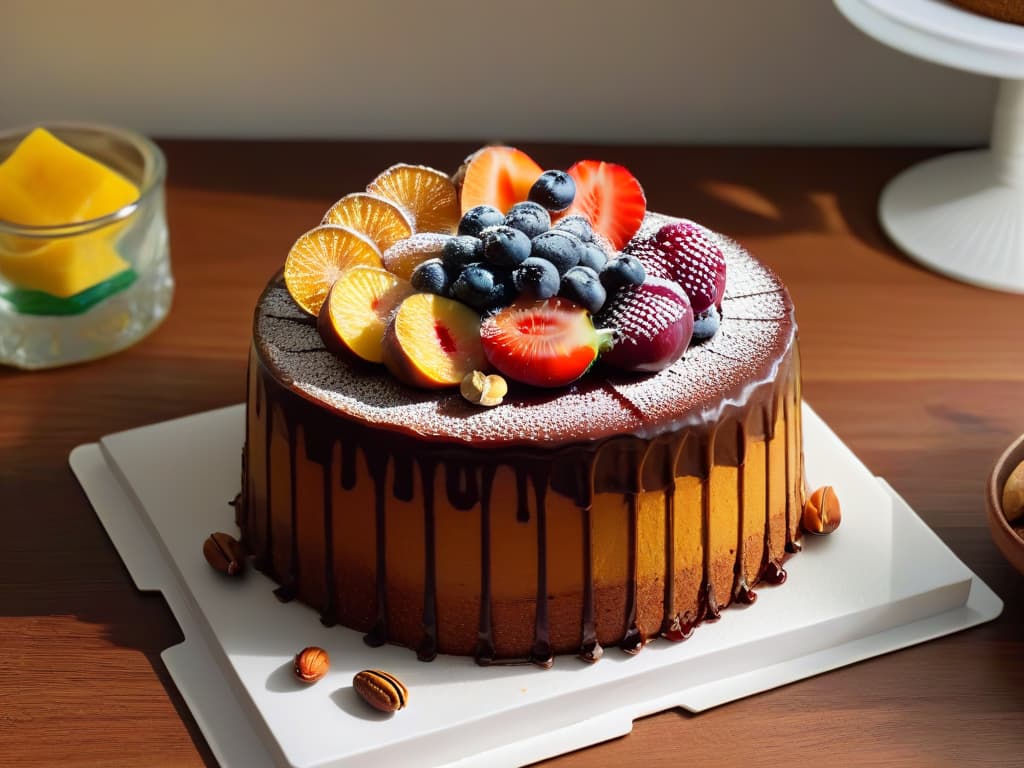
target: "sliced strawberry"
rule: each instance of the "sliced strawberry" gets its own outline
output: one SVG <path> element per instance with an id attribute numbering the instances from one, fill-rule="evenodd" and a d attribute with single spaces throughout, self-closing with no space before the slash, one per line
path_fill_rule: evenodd
<path id="1" fill-rule="evenodd" d="M 584 160 L 576 163 L 568 171 L 576 183 L 576 196 L 566 214 L 584 214 L 590 221 L 594 230 L 602 235 L 619 251 L 638 230 L 646 212 L 646 200 L 642 187 L 635 177 L 623 166 L 602 161 Z"/>
<path id="2" fill-rule="evenodd" d="M 509 379 L 540 387 L 558 387 L 568 385 L 586 373 L 601 352 L 608 348 L 612 342 L 613 331 L 597 331 L 586 310 L 563 298 L 554 297 L 546 300 L 517 302 L 484 320 L 480 332 L 485 354 L 491 364 Z"/>
<path id="3" fill-rule="evenodd" d="M 691 221 L 679 221 L 664 225 L 652 236 L 632 243 L 627 251 L 638 259 L 645 268 L 648 274 L 676 282 L 683 288 L 690 300 L 695 316 L 714 305 L 720 308 L 726 283 L 726 263 L 722 251 L 711 239 L 703 227 Z"/>
<path id="4" fill-rule="evenodd" d="M 491 205 L 506 214 L 515 203 L 527 200 L 530 188 L 542 173 L 540 166 L 523 151 L 507 146 L 487 146 L 473 155 L 466 166 L 460 194 L 462 214 L 477 205 Z"/>

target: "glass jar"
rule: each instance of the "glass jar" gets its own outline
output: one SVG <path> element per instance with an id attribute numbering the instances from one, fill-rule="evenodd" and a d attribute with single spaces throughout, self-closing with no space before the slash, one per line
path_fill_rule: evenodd
<path id="1" fill-rule="evenodd" d="M 98 125 L 60 123 L 42 125 L 58 139 L 124 177 L 138 188 L 138 199 L 106 215 L 74 223 L 32 226 L 0 219 L 0 363 L 26 369 L 47 368 L 90 360 L 117 352 L 138 341 L 156 327 L 169 311 L 173 290 L 165 209 L 166 160 L 154 142 L 129 130 Z M 35 126 L 0 132 L 0 163 L 7 159 Z M 44 290 L 51 284 L 76 285 L 72 294 Z"/>

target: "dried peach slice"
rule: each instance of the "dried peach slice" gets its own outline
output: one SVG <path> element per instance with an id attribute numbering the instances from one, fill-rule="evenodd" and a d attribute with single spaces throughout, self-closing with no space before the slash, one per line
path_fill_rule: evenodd
<path id="1" fill-rule="evenodd" d="M 388 168 L 367 185 L 367 192 L 384 197 L 402 208 L 412 223 L 414 232 L 435 232 L 453 234 L 461 217 L 457 195 L 454 185 L 448 175 L 430 167 L 404 164 L 398 164 Z"/>
<path id="2" fill-rule="evenodd" d="M 432 294 L 414 293 L 402 301 L 391 316 L 383 338 L 383 362 L 390 372 L 401 381 L 416 387 L 434 389 L 458 385 L 467 374 L 484 368 L 487 362 L 480 338 L 480 318 L 476 312 L 460 302 Z"/>
<path id="3" fill-rule="evenodd" d="M 365 236 L 349 228 L 336 225 L 321 225 L 301 235 L 291 248 L 285 261 L 284 276 L 286 286 L 291 296 L 302 309 L 314 316 L 318 314 L 329 291 L 344 270 L 357 264 L 383 268 L 380 252 L 375 244 Z"/>
<path id="4" fill-rule="evenodd" d="M 338 200 L 325 214 L 322 223 L 345 226 L 367 235 L 377 246 L 382 253 L 395 243 L 412 235 L 412 224 L 402 210 L 392 202 L 382 197 L 365 193 L 352 193 Z"/>
<path id="5" fill-rule="evenodd" d="M 391 310 L 414 291 L 408 282 L 388 272 L 370 266 L 356 265 L 344 271 L 332 288 L 318 315 L 318 330 L 327 348 L 338 354 L 350 353 L 368 362 L 379 363 L 383 360 L 382 340 Z"/>

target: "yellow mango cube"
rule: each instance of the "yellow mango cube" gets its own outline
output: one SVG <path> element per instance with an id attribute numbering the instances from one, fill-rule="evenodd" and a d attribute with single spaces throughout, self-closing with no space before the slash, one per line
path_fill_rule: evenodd
<path id="1" fill-rule="evenodd" d="M 24 138 L 15 150 L 0 166 L 0 219 L 17 225 L 38 226 L 69 224 L 92 220 L 115 212 L 138 199 L 139 191 L 136 185 L 103 164 L 66 144 L 43 128 L 36 128 Z M 109 278 L 131 266 L 115 251 L 114 240 L 122 227 L 115 225 L 79 235 L 41 239 L 9 235 L 0 238 L 0 275 L 18 288 L 38 290 L 60 297 L 71 296 Z"/>
<path id="2" fill-rule="evenodd" d="M 115 212 L 138 198 L 139 189 L 124 177 L 101 163 L 64 143 L 44 128 L 36 128 L 23 139 L 15 150 L 0 166 L 0 219 L 17 224 L 39 226 L 82 222 Z"/>
<path id="3" fill-rule="evenodd" d="M 71 239 L 54 240 L 34 250 L 13 251 L 0 246 L 0 275 L 19 288 L 37 290 L 62 298 L 72 296 L 129 268 L 130 264 L 119 255 L 108 238 L 101 233 L 91 233 Z"/>

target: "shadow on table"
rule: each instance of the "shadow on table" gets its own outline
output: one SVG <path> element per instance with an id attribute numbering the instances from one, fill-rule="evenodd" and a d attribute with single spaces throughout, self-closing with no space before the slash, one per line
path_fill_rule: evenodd
<path id="1" fill-rule="evenodd" d="M 79 634 L 122 648 L 136 649 L 145 655 L 208 766 L 217 766 L 211 752 L 161 659 L 160 652 L 184 639 L 162 595 L 138 591 L 69 467 L 67 458 L 73 446 L 98 440 L 103 435 L 241 401 L 244 397 L 245 366 L 243 360 L 193 359 L 159 355 L 159 328 L 151 339 L 134 348 L 103 360 L 54 370 L 26 372 L 0 368 L 0 494 L 5 530 L 0 552 L 0 617 L 37 617 L 42 623 L 73 618 L 93 626 L 87 630 L 70 629 L 67 635 L 53 638 L 60 646 Z M 99 686 L 97 670 L 80 669 L 71 696 L 81 695 L 84 712 L 105 706 L 101 698 L 87 695 L 89 685 Z"/>

